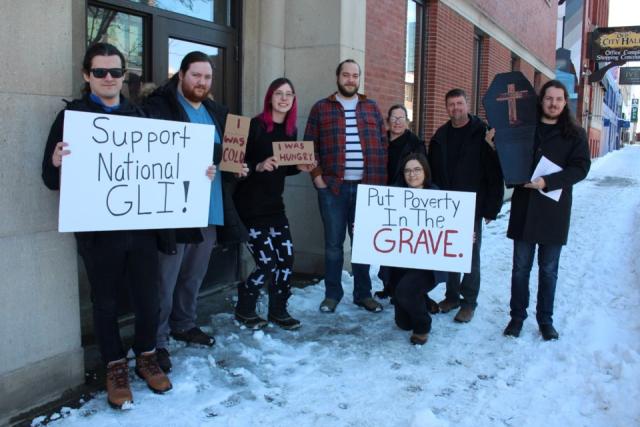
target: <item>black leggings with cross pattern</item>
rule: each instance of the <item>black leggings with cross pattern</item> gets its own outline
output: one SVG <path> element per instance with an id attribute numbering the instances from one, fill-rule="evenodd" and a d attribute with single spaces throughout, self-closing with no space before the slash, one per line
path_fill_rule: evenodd
<path id="1" fill-rule="evenodd" d="M 287 224 L 282 226 L 268 227 L 249 227 L 249 240 L 247 245 L 255 261 L 255 268 L 246 281 L 244 285 L 247 289 L 253 292 L 261 288 L 266 284 L 270 285 L 270 290 L 280 293 L 289 294 L 294 257 L 293 252 L 293 245 L 289 225 Z"/>

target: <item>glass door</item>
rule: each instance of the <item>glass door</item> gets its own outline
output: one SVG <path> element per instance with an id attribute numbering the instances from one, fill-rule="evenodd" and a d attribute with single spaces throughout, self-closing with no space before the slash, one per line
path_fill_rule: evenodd
<path id="1" fill-rule="evenodd" d="M 134 101 L 138 101 L 146 83 L 163 84 L 178 68 L 183 56 L 193 50 L 200 50 L 210 55 L 215 66 L 212 93 L 215 100 L 228 106 L 231 112 L 239 114 L 239 40 L 237 18 L 241 15 L 239 2 L 228 0 L 192 0 L 188 2 L 177 0 L 94 0 L 87 3 L 87 19 L 86 46 L 101 41 L 113 44 L 121 50 L 127 59 L 128 72 L 123 90 L 124 94 Z"/>

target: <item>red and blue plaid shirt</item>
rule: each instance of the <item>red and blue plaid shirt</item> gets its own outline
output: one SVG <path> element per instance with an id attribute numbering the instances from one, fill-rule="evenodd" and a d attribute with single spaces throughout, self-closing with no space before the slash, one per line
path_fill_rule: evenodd
<path id="1" fill-rule="evenodd" d="M 344 178 L 345 162 L 346 131 L 345 114 L 343 107 L 334 94 L 317 102 L 310 111 L 305 131 L 304 140 L 314 141 L 315 155 L 319 165 L 311 173 L 312 178 L 321 175 L 331 190 L 337 194 Z M 375 101 L 367 99 L 364 95 L 358 95 L 358 102 L 356 108 L 356 118 L 359 137 L 362 149 L 364 162 L 362 183 L 376 185 L 387 185 L 387 144 L 386 131 L 383 117 Z"/>

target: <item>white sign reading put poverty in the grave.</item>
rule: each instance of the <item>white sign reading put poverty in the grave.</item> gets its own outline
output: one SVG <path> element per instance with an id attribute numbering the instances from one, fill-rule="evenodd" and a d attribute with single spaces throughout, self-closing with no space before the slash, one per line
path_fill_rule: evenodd
<path id="1" fill-rule="evenodd" d="M 358 185 L 352 254 L 352 262 L 359 263 L 466 273 L 470 273 L 473 241 L 473 231 L 475 211 L 475 194 L 467 192 L 432 190 L 364 185 Z"/>
<path id="2" fill-rule="evenodd" d="M 198 227 L 207 226 L 211 184 L 206 174 L 207 167 L 212 164 L 215 126 L 71 111 L 65 111 L 64 138 L 71 153 L 63 158 L 62 169 L 59 214 L 59 232 Z"/>

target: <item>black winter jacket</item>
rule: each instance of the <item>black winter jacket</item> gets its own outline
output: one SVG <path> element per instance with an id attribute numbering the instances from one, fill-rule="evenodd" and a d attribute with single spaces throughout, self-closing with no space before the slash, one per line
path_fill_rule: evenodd
<path id="1" fill-rule="evenodd" d="M 430 142 L 428 158 L 434 182 L 440 189 L 472 192 L 476 193 L 476 203 L 475 218 L 495 219 L 500 211 L 503 202 L 504 192 L 504 182 L 497 154 L 485 141 L 486 125 L 479 117 L 470 115 L 470 128 L 462 142 L 455 164 L 455 170 L 448 170 L 447 161 L 447 140 L 448 132 L 451 127 L 451 121 L 447 122 L 436 131 Z"/>
<path id="2" fill-rule="evenodd" d="M 103 108 L 92 100 L 87 94 L 80 99 L 65 101 L 67 104 L 64 110 L 59 112 L 51 127 L 45 147 L 42 164 L 42 178 L 46 186 L 52 190 L 60 190 L 60 169 L 54 166 L 52 162 L 52 157 L 56 144 L 63 140 L 64 118 L 64 111 L 69 110 L 105 114 Z M 166 239 L 166 234 L 161 230 L 122 230 L 120 231 L 80 232 L 75 233 L 78 251 L 82 253 L 98 245 L 103 247 L 134 248 L 140 245 L 147 245 L 149 241 L 156 242 L 160 247 L 160 242 Z M 107 114 L 137 117 L 145 117 L 143 111 L 129 102 L 121 95 L 119 108 Z"/>
<path id="3" fill-rule="evenodd" d="M 389 145 L 389 158 L 388 171 L 388 183 L 390 186 L 404 178 L 402 169 L 403 165 L 403 161 L 409 154 L 416 153 L 420 153 L 426 156 L 426 148 L 424 142 L 419 139 L 413 132 L 406 130 L 404 134 L 392 141 L 389 132 L 387 134 Z M 398 155 L 391 155 L 394 151 Z"/>
<path id="4" fill-rule="evenodd" d="M 558 202 L 540 194 L 538 190 L 525 188 L 521 185 L 515 186 L 512 198 L 510 216 L 507 235 L 511 239 L 540 244 L 566 244 L 569 230 L 572 199 L 572 186 L 586 177 L 590 167 L 590 157 L 586 134 L 581 128 L 578 137 L 570 138 L 563 137 L 559 126 L 554 126 L 543 140 L 538 129 L 536 133 L 536 143 L 534 147 L 534 160 L 531 170 L 531 174 L 543 155 L 564 170 L 543 177 L 547 186 L 543 191 L 563 190 Z"/>
<path id="5" fill-rule="evenodd" d="M 285 212 L 285 207 L 282 195 L 284 191 L 286 177 L 300 173 L 296 166 L 283 166 L 271 171 L 256 172 L 256 165 L 273 155 L 273 141 L 297 141 L 297 133 L 291 136 L 286 135 L 284 124 L 274 123 L 274 130 L 268 133 L 265 126 L 259 118 L 255 117 L 251 121 L 245 159 L 250 169 L 250 174 L 246 179 L 239 182 L 234 197 L 237 209 L 245 225 L 251 227 L 283 226 L 288 222 Z"/>
<path id="6" fill-rule="evenodd" d="M 235 208 L 232 197 L 236 183 L 235 175 L 225 172 L 221 172 L 224 213 L 224 226 L 216 226 L 218 244 L 232 244 L 248 241 L 248 236 L 246 229 L 242 223 Z M 142 107 L 146 114 L 152 118 L 185 122 L 190 121 L 186 112 L 178 101 L 177 78 L 172 78 L 165 84 L 154 91 L 145 101 Z M 176 253 L 175 243 L 199 243 L 203 241 L 203 237 L 199 228 L 181 228 L 183 229 L 166 230 L 169 232 L 167 241 L 161 243 L 161 251 L 169 254 Z M 224 133 L 224 128 L 228 111 L 226 107 L 211 100 L 206 99 L 203 104 L 214 121 L 216 126 L 220 131 L 221 137 Z"/>

